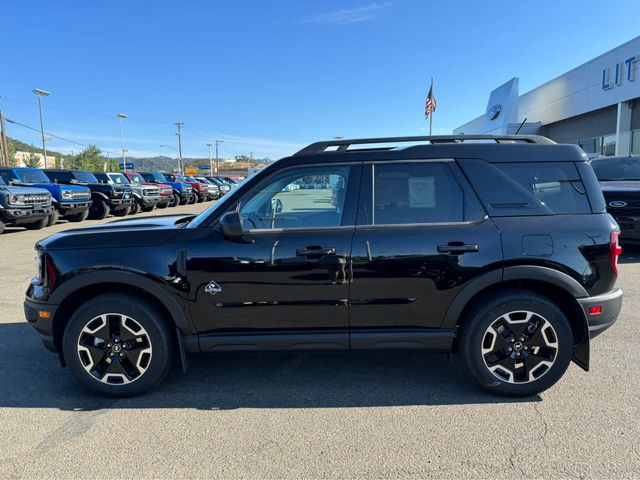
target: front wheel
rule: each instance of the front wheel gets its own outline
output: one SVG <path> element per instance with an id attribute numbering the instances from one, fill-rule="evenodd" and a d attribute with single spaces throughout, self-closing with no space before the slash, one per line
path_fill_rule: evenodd
<path id="1" fill-rule="evenodd" d="M 116 210 L 115 210 L 111 212 L 114 216 L 119 217 L 124 217 L 128 215 L 131 209 L 131 205 L 127 205 L 126 207 Z"/>
<path id="2" fill-rule="evenodd" d="M 6 225 L 1 219 L 0 221 L 0 234 L 1 234 L 5 231 Z"/>
<path id="3" fill-rule="evenodd" d="M 48 218 L 47 227 L 55 225 L 58 222 L 59 218 L 59 211 L 54 209 L 52 213 Z"/>
<path id="4" fill-rule="evenodd" d="M 109 207 L 105 201 L 101 200 L 94 200 L 90 208 L 89 213 L 89 217 L 94 220 L 101 220 L 105 218 L 109 213 Z"/>
<path id="5" fill-rule="evenodd" d="M 180 205 L 180 196 L 176 193 L 174 193 L 171 200 L 169 204 L 169 207 L 175 207 Z"/>
<path id="6" fill-rule="evenodd" d="M 563 376 L 571 360 L 573 348 L 573 338 L 571 328 L 565 315 L 554 303 L 542 296 L 526 290 L 508 290 L 489 298 L 472 311 L 468 318 L 462 320 L 459 344 L 460 350 L 471 373 L 484 389 L 503 395 L 517 397 L 534 395 L 551 387 Z"/>
<path id="7" fill-rule="evenodd" d="M 129 294 L 106 294 L 87 301 L 72 315 L 64 331 L 63 342 L 63 351 L 65 359 L 72 373 L 83 385 L 107 395 L 121 397 L 137 395 L 145 392 L 157 385 L 167 374 L 171 366 L 173 343 L 163 320 L 163 315 L 155 307 Z"/>
<path id="8" fill-rule="evenodd" d="M 81 222 L 87 219 L 89 215 L 89 208 L 75 214 L 70 215 L 66 215 L 65 217 L 68 221 L 78 223 L 76 222 Z"/>
<path id="9" fill-rule="evenodd" d="M 129 213 L 131 215 L 135 215 L 139 213 L 141 208 L 140 204 L 136 199 L 132 204 Z"/>

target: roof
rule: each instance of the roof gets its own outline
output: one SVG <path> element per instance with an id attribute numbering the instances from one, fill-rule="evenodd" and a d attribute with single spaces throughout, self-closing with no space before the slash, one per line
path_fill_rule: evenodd
<path id="1" fill-rule="evenodd" d="M 331 140 L 313 143 L 291 156 L 280 161 L 288 164 L 305 163 L 319 163 L 372 160 L 372 161 L 387 160 L 456 158 L 479 158 L 493 163 L 520 162 L 587 161 L 587 155 L 576 145 L 558 144 L 544 137 L 524 135 L 515 136 L 471 135 L 416 137 L 399 137 L 341 140 Z"/>

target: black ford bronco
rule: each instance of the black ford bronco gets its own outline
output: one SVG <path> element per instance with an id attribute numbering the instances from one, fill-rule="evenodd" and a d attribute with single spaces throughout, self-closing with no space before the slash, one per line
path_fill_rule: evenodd
<path id="1" fill-rule="evenodd" d="M 474 378 L 484 387 L 499 394 L 522 396 L 543 392 L 561 378 L 572 360 L 586 371 L 589 366 L 590 340 L 617 321 L 623 294 L 616 288 L 619 228 L 607 211 L 596 177 L 581 148 L 534 136 L 433 136 L 318 142 L 265 168 L 199 215 L 177 215 L 122 221 L 58 233 L 38 243 L 39 270 L 28 288 L 24 307 L 27 319 L 82 384 L 106 394 L 120 396 L 140 394 L 159 383 L 175 362 L 185 367 L 188 353 L 247 351 L 414 349 L 460 353 Z"/>

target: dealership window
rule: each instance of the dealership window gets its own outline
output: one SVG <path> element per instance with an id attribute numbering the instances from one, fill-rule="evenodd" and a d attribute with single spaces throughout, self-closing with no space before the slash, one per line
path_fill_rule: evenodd
<path id="1" fill-rule="evenodd" d="M 640 155 L 640 130 L 636 130 L 632 132 L 632 136 L 631 153 L 633 155 Z"/>
<path id="2" fill-rule="evenodd" d="M 612 134 L 601 137 L 601 148 L 600 153 L 604 156 L 611 156 L 615 155 L 616 145 L 616 134 Z"/>
<path id="3" fill-rule="evenodd" d="M 610 134 L 604 136 L 582 139 L 574 142 L 579 146 L 588 154 L 597 154 L 605 156 L 611 156 L 615 155 L 616 145 L 616 134 Z M 638 147 L 640 151 L 640 137 L 638 140 Z"/>

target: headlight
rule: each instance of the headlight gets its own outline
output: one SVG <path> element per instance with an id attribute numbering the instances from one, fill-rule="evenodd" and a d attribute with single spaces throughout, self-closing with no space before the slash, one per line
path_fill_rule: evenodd
<path id="1" fill-rule="evenodd" d="M 65 199 L 71 199 L 73 196 L 72 192 L 70 191 L 62 191 L 61 196 Z"/>
<path id="2" fill-rule="evenodd" d="M 15 195 L 9 195 L 8 199 L 8 203 L 11 204 L 19 203 L 18 202 L 18 197 Z"/>

